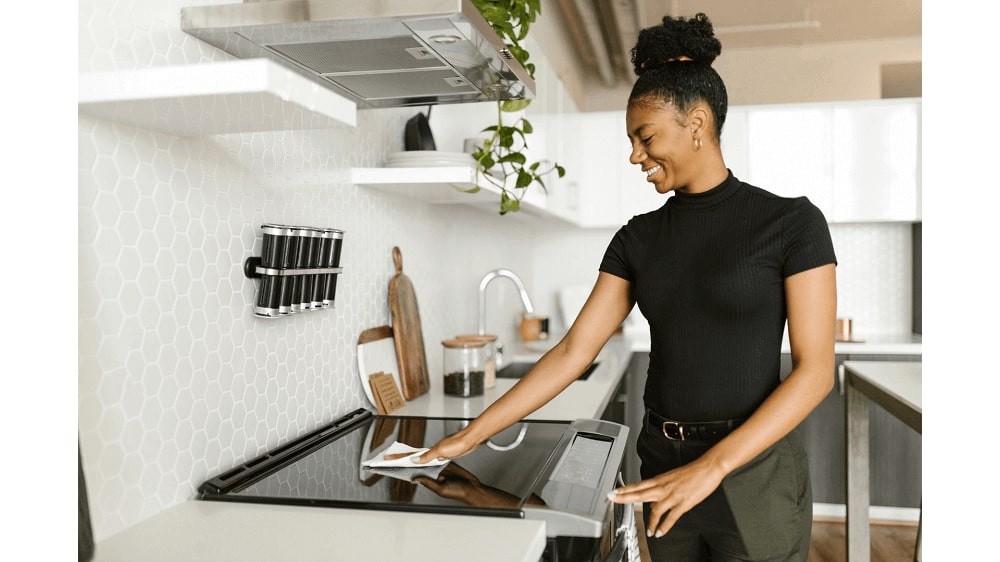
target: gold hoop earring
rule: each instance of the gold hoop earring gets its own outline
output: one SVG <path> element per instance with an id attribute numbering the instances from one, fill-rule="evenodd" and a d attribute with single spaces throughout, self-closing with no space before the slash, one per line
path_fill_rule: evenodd
<path id="1" fill-rule="evenodd" d="M 702 141 L 699 137 L 693 140 L 695 145 L 695 150 L 700 150 L 702 147 Z"/>

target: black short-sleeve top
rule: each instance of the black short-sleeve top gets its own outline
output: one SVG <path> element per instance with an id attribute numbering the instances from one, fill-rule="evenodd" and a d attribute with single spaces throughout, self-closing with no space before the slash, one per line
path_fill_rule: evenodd
<path id="1" fill-rule="evenodd" d="M 671 419 L 682 421 L 706 421 L 742 418 L 750 415 L 779 383 L 781 344 L 786 318 L 784 279 L 802 271 L 837 262 L 828 225 L 821 211 L 805 197 L 783 198 L 730 176 L 725 182 L 708 191 L 692 195 L 676 191 L 660 209 L 634 217 L 616 232 L 607 249 L 599 270 L 628 280 L 632 297 L 650 325 L 651 351 L 644 400 L 647 407 Z"/>

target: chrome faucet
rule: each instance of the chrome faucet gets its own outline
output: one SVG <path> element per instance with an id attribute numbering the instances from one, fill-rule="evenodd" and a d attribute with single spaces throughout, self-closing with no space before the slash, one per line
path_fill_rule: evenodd
<path id="1" fill-rule="evenodd" d="M 513 281 L 517 288 L 526 314 L 530 315 L 534 313 L 534 310 L 525 288 L 518 276 L 511 271 L 506 269 L 497 269 L 487 273 L 482 279 L 479 286 L 478 301 L 478 335 L 485 335 L 485 292 L 487 287 L 491 281 L 499 277 L 505 277 Z"/>

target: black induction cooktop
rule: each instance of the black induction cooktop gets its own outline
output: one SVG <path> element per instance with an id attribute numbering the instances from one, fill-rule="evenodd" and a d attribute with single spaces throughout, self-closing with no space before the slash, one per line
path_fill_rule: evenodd
<path id="1" fill-rule="evenodd" d="M 522 421 L 501 432 L 469 454 L 440 467 L 402 468 L 368 468 L 361 463 L 379 454 L 395 441 L 414 447 L 428 447 L 465 426 L 467 419 L 379 416 L 361 408 L 325 426 L 205 482 L 199 487 L 200 499 L 208 500 L 426 512 L 545 519 L 549 535 L 602 536 L 611 506 L 605 497 L 615 484 L 625 446 L 627 427 L 600 420 L 552 421 Z"/>

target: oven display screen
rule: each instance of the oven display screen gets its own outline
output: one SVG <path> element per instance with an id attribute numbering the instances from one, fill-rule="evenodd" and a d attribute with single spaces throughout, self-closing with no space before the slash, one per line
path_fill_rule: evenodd
<path id="1" fill-rule="evenodd" d="M 571 445 L 554 470 L 551 480 L 573 485 L 579 485 L 594 488 L 600 483 L 611 449 L 613 440 L 607 437 L 582 433 L 576 435 Z"/>

